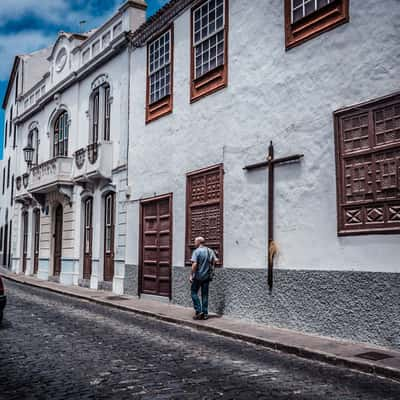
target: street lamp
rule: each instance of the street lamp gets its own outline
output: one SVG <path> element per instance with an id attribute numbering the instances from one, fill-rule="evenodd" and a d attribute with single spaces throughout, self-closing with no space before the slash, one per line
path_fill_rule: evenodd
<path id="1" fill-rule="evenodd" d="M 28 168 L 32 165 L 34 150 L 35 149 L 31 146 L 29 145 L 23 149 L 25 162 L 27 163 L 28 167 Z"/>

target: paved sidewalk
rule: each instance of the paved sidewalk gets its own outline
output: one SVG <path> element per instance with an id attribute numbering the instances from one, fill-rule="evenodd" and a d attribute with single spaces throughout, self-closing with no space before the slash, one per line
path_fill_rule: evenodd
<path id="1" fill-rule="evenodd" d="M 17 275 L 3 268 L 0 268 L 0 275 L 10 280 L 60 293 L 128 311 L 137 313 L 169 322 L 215 333 L 289 353 L 305 358 L 320 361 L 386 377 L 400 381 L 400 351 L 396 351 L 366 344 L 341 341 L 330 338 L 311 335 L 298 332 L 245 321 L 211 315 L 209 321 L 196 321 L 192 320 L 193 311 L 189 308 L 161 302 L 141 299 L 126 295 L 118 296 L 110 292 L 88 289 L 74 286 L 66 287 L 54 282 L 44 281 L 22 275 Z M 379 353 L 384 358 L 376 361 L 358 357 L 360 355 L 366 353 Z"/>

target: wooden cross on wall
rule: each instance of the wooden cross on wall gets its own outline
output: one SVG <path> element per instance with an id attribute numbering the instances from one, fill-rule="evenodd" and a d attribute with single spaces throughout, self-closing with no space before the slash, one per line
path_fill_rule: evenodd
<path id="1" fill-rule="evenodd" d="M 268 168 L 268 283 L 270 290 L 272 290 L 273 284 L 273 262 L 275 253 L 274 238 L 274 185 L 275 181 L 274 176 L 274 170 L 276 165 L 287 163 L 298 162 L 305 156 L 302 154 L 297 154 L 280 158 L 274 158 L 274 147 L 271 140 L 269 147 L 269 149 L 266 161 L 261 162 L 254 164 L 245 166 L 243 169 L 249 171 L 266 167 Z"/>

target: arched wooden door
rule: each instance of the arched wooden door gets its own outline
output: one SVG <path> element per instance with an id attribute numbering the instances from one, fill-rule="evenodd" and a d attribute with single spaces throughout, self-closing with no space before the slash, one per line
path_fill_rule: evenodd
<path id="1" fill-rule="evenodd" d="M 112 281 L 114 274 L 114 248 L 115 226 L 115 193 L 110 193 L 105 196 L 105 207 L 104 230 L 104 281 Z"/>
<path id="2" fill-rule="evenodd" d="M 40 211 L 39 209 L 35 209 L 33 215 L 33 223 L 34 227 L 33 236 L 33 244 L 34 242 L 33 250 L 34 254 L 33 255 L 33 265 L 34 271 L 33 269 L 34 274 L 37 274 L 38 270 L 39 262 L 39 254 L 40 232 Z"/>
<path id="3" fill-rule="evenodd" d="M 62 205 L 58 205 L 55 211 L 54 234 L 54 255 L 53 253 L 54 261 L 54 276 L 59 276 L 61 272 L 61 267 L 62 245 L 63 219 L 63 209 Z"/>
<path id="4" fill-rule="evenodd" d="M 28 241 L 28 220 L 29 222 L 28 216 L 28 212 L 24 211 L 22 215 L 23 231 L 23 236 L 22 257 L 22 270 L 24 274 L 26 272 L 27 262 Z"/>
<path id="5" fill-rule="evenodd" d="M 88 198 L 84 203 L 84 256 L 83 275 L 83 279 L 90 279 L 92 270 L 92 251 L 93 221 L 93 198 Z"/>

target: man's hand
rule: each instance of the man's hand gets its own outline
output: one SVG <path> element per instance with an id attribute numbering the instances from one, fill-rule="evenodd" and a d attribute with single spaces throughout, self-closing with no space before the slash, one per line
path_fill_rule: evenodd
<path id="1" fill-rule="evenodd" d="M 191 273 L 189 279 L 190 283 L 193 283 L 193 277 Z"/>

